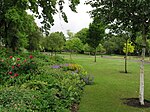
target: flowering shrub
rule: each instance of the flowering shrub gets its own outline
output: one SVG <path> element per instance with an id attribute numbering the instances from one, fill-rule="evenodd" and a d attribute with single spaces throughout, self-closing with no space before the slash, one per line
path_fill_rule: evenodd
<path id="1" fill-rule="evenodd" d="M 0 79 L 1 81 L 5 81 L 11 78 L 13 78 L 17 77 L 22 74 L 26 74 L 35 72 L 37 68 L 37 66 L 35 62 L 33 60 L 33 56 L 31 55 L 27 58 L 19 57 L 9 56 L 9 58 L 6 58 L 0 59 Z"/>
<path id="2" fill-rule="evenodd" d="M 74 64 L 63 64 L 69 62 L 64 60 L 58 57 L 53 59 L 52 57 L 41 54 L 36 54 L 30 55 L 26 53 L 27 54 L 22 54 L 15 56 L 11 54 L 7 54 L 7 53 L 2 56 L 0 52 L 0 80 L 3 84 L 3 85 L 0 89 L 0 95 L 1 93 L 0 102 L 0 107 L 2 112 L 26 112 L 30 111 L 43 112 L 68 112 L 70 111 L 73 104 L 78 104 L 80 101 L 81 96 L 85 85 L 86 77 L 84 81 L 83 78 L 84 77 L 88 74 L 87 73 L 80 65 Z M 53 69 L 48 68 L 53 64 L 58 64 L 52 66 Z"/>
<path id="3" fill-rule="evenodd" d="M 81 73 L 79 72 L 84 71 L 82 66 L 77 64 L 64 64 L 62 65 L 54 65 L 50 68 L 57 69 L 61 68 L 65 71 L 69 71 L 67 70 L 73 71 L 77 73 Z"/>
<path id="4" fill-rule="evenodd" d="M 77 74 L 75 73 L 79 74 L 80 78 L 80 80 L 83 80 L 84 81 L 86 85 L 90 85 L 94 83 L 94 77 L 87 74 L 87 73 L 83 68 L 81 65 L 75 64 L 65 64 L 61 65 L 53 65 L 52 68 L 54 69 L 58 69 L 62 68 L 64 72 L 65 71 L 72 71 L 72 74 Z"/>

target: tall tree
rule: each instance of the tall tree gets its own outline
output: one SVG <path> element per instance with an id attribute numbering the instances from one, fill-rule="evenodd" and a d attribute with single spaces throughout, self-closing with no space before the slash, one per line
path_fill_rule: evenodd
<path id="1" fill-rule="evenodd" d="M 84 28 L 82 29 L 78 32 L 75 34 L 75 37 L 79 38 L 82 42 L 84 44 L 88 43 L 87 42 L 88 29 L 89 28 Z"/>
<path id="2" fill-rule="evenodd" d="M 115 26 L 119 27 L 123 27 L 126 29 L 130 29 L 132 32 L 132 36 L 131 40 L 134 40 L 136 37 L 136 32 L 141 32 L 142 38 L 142 53 L 141 55 L 142 57 L 140 69 L 140 82 L 139 101 L 141 105 L 144 105 L 144 63 L 145 53 L 146 41 L 149 29 L 150 23 L 150 14 L 149 12 L 150 8 L 150 4 L 149 0 L 99 0 L 93 1 L 91 0 L 87 3 L 91 4 L 91 6 L 95 9 L 91 12 L 92 16 L 96 17 L 95 16 L 100 18 L 103 17 L 103 20 L 108 24 L 113 24 L 111 23 L 118 24 Z"/>
<path id="3" fill-rule="evenodd" d="M 36 50 L 40 50 L 41 48 L 40 49 L 41 45 L 41 42 L 39 42 L 43 40 L 41 39 L 44 39 L 43 35 L 39 28 L 36 28 L 36 31 L 30 32 L 27 38 L 29 40 L 28 43 L 28 48 L 27 46 L 28 50 L 32 51 Z"/>
<path id="4" fill-rule="evenodd" d="M 25 19 L 26 17 L 26 10 L 29 10 L 33 12 L 34 17 L 41 18 L 44 20 L 41 23 L 43 24 L 42 29 L 47 35 L 50 29 L 51 25 L 53 25 L 54 20 L 53 16 L 57 13 L 60 13 L 61 15 L 67 23 L 67 17 L 64 11 L 63 12 L 64 3 L 67 1 L 61 0 L 21 0 L 1 0 L 0 3 L 0 39 L 4 42 L 6 47 L 12 47 L 14 51 L 15 49 L 14 45 L 15 46 L 17 46 L 20 36 L 23 36 L 24 40 L 26 36 L 25 34 L 17 30 L 19 30 L 23 28 L 24 30 L 29 28 L 30 30 L 30 27 L 26 28 L 22 27 L 25 25 L 24 21 L 29 22 Z M 68 0 L 69 4 L 70 4 L 69 6 L 71 10 L 76 12 L 76 8 L 75 6 L 80 3 L 79 0 Z M 58 5 L 59 7 L 56 6 Z"/>
<path id="5" fill-rule="evenodd" d="M 89 29 L 87 38 L 87 42 L 89 45 L 90 46 L 93 48 L 94 48 L 95 52 L 95 57 L 94 62 L 96 62 L 96 49 L 100 43 L 100 42 L 103 38 L 105 33 L 105 28 L 104 24 L 100 21 L 99 22 L 98 18 L 94 18 L 93 24 L 92 22 L 89 26 Z"/>

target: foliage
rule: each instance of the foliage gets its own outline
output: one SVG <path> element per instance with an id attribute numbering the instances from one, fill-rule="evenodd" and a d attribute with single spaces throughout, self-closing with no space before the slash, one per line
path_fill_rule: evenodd
<path id="1" fill-rule="evenodd" d="M 99 44 L 97 48 L 96 47 L 97 52 L 104 54 L 106 51 L 106 50 L 103 46 L 102 44 Z"/>
<path id="2" fill-rule="evenodd" d="M 53 32 L 55 33 L 51 33 L 48 37 L 45 38 L 44 44 L 43 42 L 45 48 L 49 50 L 54 51 L 62 50 L 65 43 L 65 37 L 63 33 L 61 32 Z"/>
<path id="3" fill-rule="evenodd" d="M 67 30 L 67 36 L 68 34 L 67 40 L 69 40 L 73 38 L 74 38 L 74 33 L 69 30 Z"/>
<path id="4" fill-rule="evenodd" d="M 66 41 L 66 45 L 65 43 L 66 46 L 65 46 L 68 51 L 69 49 L 72 53 L 72 51 L 79 52 L 83 49 L 83 44 L 79 38 L 73 38 L 71 39 Z"/>
<path id="5" fill-rule="evenodd" d="M 17 49 L 15 48 L 22 47 L 29 48 L 32 50 L 38 49 L 39 47 L 39 37 L 35 36 L 40 32 L 35 31 L 38 29 L 39 30 L 35 22 L 33 17 L 40 18 L 38 19 L 42 18 L 43 20 L 41 23 L 43 24 L 41 30 L 47 34 L 48 34 L 51 26 L 54 22 L 54 18 L 53 17 L 58 11 L 67 23 L 67 17 L 63 10 L 64 3 L 67 1 L 58 0 L 60 1 L 54 0 L 47 0 L 43 1 L 37 0 L 24 0 L 20 1 L 12 0 L 2 0 L 0 3 L 0 16 L 1 14 L 0 21 L 0 41 L 5 47 L 12 48 L 14 52 Z M 72 11 L 76 11 L 76 5 L 79 4 L 79 0 L 69 0 L 70 5 L 69 6 Z M 27 11 L 29 11 L 33 12 L 33 15 L 32 16 L 27 14 Z M 38 39 L 35 41 L 34 37 Z M 58 4 L 59 8 L 57 6 Z M 29 47 L 28 45 L 29 43 Z"/>
<path id="6" fill-rule="evenodd" d="M 34 57 L 31 55 L 27 58 L 19 57 L 15 57 L 11 56 L 8 58 L 2 58 L 0 61 L 0 72 L 1 70 L 0 75 L 1 73 L 0 77 L 1 83 L 4 83 L 8 81 L 6 80 L 10 80 L 17 77 L 21 75 L 28 74 L 28 73 L 32 74 L 37 72 L 37 65 L 33 60 L 32 58 Z"/>
<path id="7" fill-rule="evenodd" d="M 105 39 L 104 38 L 104 42 L 103 45 L 106 50 L 106 53 L 109 54 L 114 54 L 112 53 L 119 54 L 123 54 L 123 51 L 122 50 L 124 46 L 125 40 L 123 36 L 115 35 L 117 36 L 112 35 L 110 36 Z"/>
<path id="8" fill-rule="evenodd" d="M 44 50 L 40 47 L 42 47 L 42 43 L 41 42 L 44 38 L 42 33 L 37 27 L 37 30 L 33 32 L 31 32 L 29 33 L 27 39 L 28 37 L 28 42 L 29 46 L 28 44 L 27 49 L 31 50 L 29 51 L 40 50 Z M 25 48 L 26 48 L 26 47 L 25 46 Z"/>
<path id="9" fill-rule="evenodd" d="M 134 46 L 132 45 L 132 42 L 128 40 L 127 43 L 124 44 L 123 52 L 125 53 L 127 52 L 127 53 L 133 53 L 134 52 Z M 126 48 L 128 48 L 126 49 Z M 127 44 L 127 45 L 126 44 Z M 127 47 L 126 47 L 127 46 Z"/>
<path id="10" fill-rule="evenodd" d="M 75 64 L 64 64 L 62 65 L 53 65 L 52 68 L 55 69 L 62 69 L 64 71 L 71 71 L 72 74 L 81 74 L 79 76 L 81 81 L 82 79 L 84 83 L 85 81 L 85 84 L 89 85 L 94 83 L 94 77 L 91 76 L 87 74 L 87 73 L 83 68 L 81 65 Z"/>
<path id="11" fill-rule="evenodd" d="M 94 52 L 94 49 L 87 44 L 85 44 L 83 48 L 84 51 L 87 52 Z"/>
<path id="12" fill-rule="evenodd" d="M 89 30 L 87 38 L 87 42 L 89 45 L 90 46 L 94 48 L 95 49 L 96 49 L 98 45 L 99 45 L 101 40 L 103 39 L 105 32 L 105 28 L 103 23 L 96 18 L 95 18 L 93 22 L 93 24 L 92 22 L 89 26 Z"/>
<path id="13" fill-rule="evenodd" d="M 75 34 L 75 37 L 79 38 L 82 42 L 84 44 L 88 43 L 87 42 L 88 29 L 89 28 L 84 28 L 82 29 L 78 32 Z"/>
<path id="14" fill-rule="evenodd" d="M 8 53 L 3 51 L 6 51 L 4 50 L 0 52 L 0 56 L 1 56 L 3 60 L 7 54 L 8 55 L 6 59 L 8 59 L 3 62 L 0 63 L 8 62 L 4 64 L 2 64 L 6 66 L 2 66 L 0 71 L 2 71 L 6 67 L 6 71 L 14 70 L 10 75 L 10 72 L 6 72 L 6 74 L 2 75 L 2 78 L 5 78 L 6 76 L 10 77 L 2 83 L 1 82 L 0 93 L 1 94 L 0 101 L 0 107 L 2 112 L 17 111 L 40 111 L 38 112 L 44 111 L 48 111 L 52 112 L 54 111 L 59 112 L 63 111 L 64 112 L 69 112 L 71 108 L 71 106 L 75 103 L 79 104 L 82 95 L 85 84 L 85 82 L 81 78 L 87 74 L 80 65 L 76 64 L 68 64 L 68 66 L 64 66 L 67 65 L 64 63 L 70 63 L 61 57 L 55 56 L 57 57 L 50 57 L 49 55 L 43 54 L 36 52 L 31 55 L 22 53 L 23 54 L 11 56 L 13 55 Z M 50 68 L 50 66 L 54 66 L 54 64 L 57 64 L 63 66 L 61 69 L 57 69 Z M 13 72 L 15 72 L 20 75 L 14 76 Z M 34 66 L 30 66 L 30 64 L 33 64 Z M 10 67 L 14 66 L 14 68 L 13 69 Z M 37 62 L 34 65 L 33 62 Z M 77 71 L 78 69 L 78 72 L 74 72 Z M 36 68 L 34 68 L 35 65 Z M 8 69 L 7 66 L 8 64 Z M 10 76 L 12 75 L 13 77 Z"/>

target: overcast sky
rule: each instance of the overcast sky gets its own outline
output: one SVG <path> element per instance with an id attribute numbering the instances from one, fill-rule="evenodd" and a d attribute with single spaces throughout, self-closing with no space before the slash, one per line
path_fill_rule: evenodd
<path id="1" fill-rule="evenodd" d="M 76 13 L 72 12 L 68 6 L 68 2 L 67 1 L 64 7 L 64 10 L 68 18 L 68 23 L 66 23 L 64 22 L 62 16 L 61 18 L 59 14 L 58 14 L 54 16 L 54 21 L 55 19 L 54 26 L 51 27 L 51 31 L 50 32 L 62 31 L 66 36 L 67 29 L 68 30 L 69 30 L 74 33 L 75 33 L 81 30 L 81 29 L 89 26 L 89 24 L 92 20 L 87 12 L 88 11 L 92 10 L 90 9 L 92 8 L 88 5 L 86 5 L 84 4 L 85 0 L 81 0 L 81 2 L 77 7 L 77 12 L 79 13 Z M 36 20 L 36 22 L 38 25 L 39 27 L 40 25 L 40 21 L 38 20 Z"/>

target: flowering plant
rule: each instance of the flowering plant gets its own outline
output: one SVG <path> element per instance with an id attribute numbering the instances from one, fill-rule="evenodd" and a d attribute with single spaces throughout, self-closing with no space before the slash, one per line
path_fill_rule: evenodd
<path id="1" fill-rule="evenodd" d="M 25 74 L 32 73 L 36 70 L 37 66 L 35 62 L 33 61 L 33 57 L 31 54 L 28 58 L 20 57 L 10 56 L 7 58 L 0 59 L 0 80 L 4 80 L 2 81 L 6 80 L 10 78 L 14 78 L 20 76 L 21 74 Z"/>

